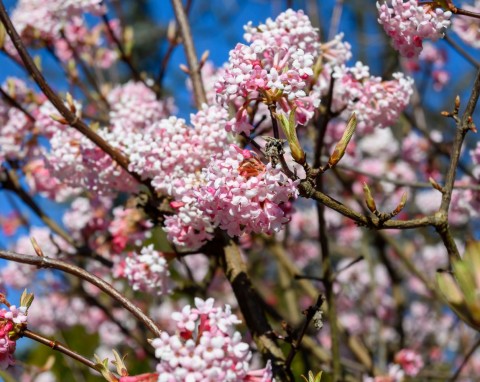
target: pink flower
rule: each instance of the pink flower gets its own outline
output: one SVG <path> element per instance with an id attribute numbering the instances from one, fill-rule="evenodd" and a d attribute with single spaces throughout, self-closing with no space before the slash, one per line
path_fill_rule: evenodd
<path id="1" fill-rule="evenodd" d="M 232 314 L 228 305 L 223 308 L 214 306 L 214 299 L 205 301 L 195 298 L 195 308 L 188 305 L 183 308 L 182 312 L 173 312 L 172 317 L 177 323 L 177 334 L 173 335 L 163 332 L 160 337 L 153 340 L 152 345 L 155 349 L 155 354 L 159 361 L 157 368 L 159 375 L 158 381 L 163 382 L 187 381 L 192 382 L 215 381 L 233 382 L 246 381 L 271 382 L 271 369 L 269 365 L 263 370 L 255 371 L 249 371 L 249 362 L 252 356 L 247 343 L 243 342 L 240 333 L 233 328 L 239 321 L 237 317 Z"/>
<path id="2" fill-rule="evenodd" d="M 401 349 L 395 356 L 395 362 L 400 365 L 405 372 L 406 375 L 411 376 L 416 376 L 424 366 L 424 363 L 420 355 L 416 352 L 412 350 L 408 349 Z"/>
<path id="3" fill-rule="evenodd" d="M 385 31 L 393 40 L 394 48 L 399 51 L 401 55 L 410 58 L 418 56 L 422 48 L 422 44 L 424 39 L 436 40 L 443 37 L 445 29 L 450 26 L 450 22 L 451 12 L 429 4 L 425 5 L 421 5 L 415 0 L 391 0 L 391 9 L 386 2 L 381 4 L 377 1 L 377 7 L 379 14 L 378 22 L 382 25 Z"/>
<path id="4" fill-rule="evenodd" d="M 22 307 L 18 308 L 12 304 L 7 311 L 7 309 L 0 309 L 0 369 L 3 370 L 15 364 L 13 354 L 15 351 L 16 345 L 16 341 L 18 338 L 18 333 L 21 329 L 26 327 L 27 321 L 27 315 L 26 317 L 27 307 Z"/>
<path id="5" fill-rule="evenodd" d="M 152 244 L 142 248 L 140 254 L 130 254 L 126 259 L 123 277 L 126 277 L 133 288 L 133 290 L 138 290 L 146 292 L 155 292 L 158 294 L 165 294 L 169 292 L 169 288 L 168 285 L 170 273 L 168 269 L 168 265 L 166 260 L 162 253 L 155 251 Z"/>

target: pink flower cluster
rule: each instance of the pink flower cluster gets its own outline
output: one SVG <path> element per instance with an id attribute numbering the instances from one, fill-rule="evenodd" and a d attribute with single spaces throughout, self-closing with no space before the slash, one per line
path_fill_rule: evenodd
<path id="1" fill-rule="evenodd" d="M 169 290 L 168 282 L 170 274 L 167 261 L 163 255 L 163 254 L 155 250 L 152 244 L 142 248 L 140 254 L 130 254 L 125 260 L 125 265 L 123 271 L 123 277 L 127 278 L 129 283 L 135 291 L 138 290 L 149 293 L 154 292 L 158 294 L 167 294 Z"/>
<path id="2" fill-rule="evenodd" d="M 410 58 L 418 56 L 422 48 L 423 40 L 428 39 L 435 41 L 443 36 L 446 28 L 450 27 L 450 23 L 451 12 L 431 4 L 422 5 L 416 0 L 391 0 L 391 7 L 386 3 L 381 4 L 377 1 L 377 7 L 379 14 L 378 22 L 382 25 L 385 31 L 393 40 L 393 45 L 395 49 L 399 51 L 401 55 Z"/>
<path id="3" fill-rule="evenodd" d="M 296 187 L 298 183 L 291 180 L 278 168 L 273 168 L 271 164 L 264 165 L 251 151 L 241 149 L 233 145 L 224 153 L 224 157 L 213 160 L 204 172 L 205 184 L 195 193 L 198 198 L 198 207 L 211 218 L 215 225 L 227 231 L 230 236 L 237 236 L 251 232 L 262 233 L 270 233 L 279 231 L 283 225 L 290 220 L 287 214 L 290 208 L 289 201 L 297 197 L 298 193 Z"/>
<path id="4" fill-rule="evenodd" d="M 172 97 L 165 100 L 158 100 L 154 92 L 141 82 L 130 81 L 122 85 L 117 85 L 108 93 L 107 98 L 110 105 L 110 110 L 109 115 L 112 132 L 117 133 L 119 139 L 128 132 L 143 132 L 160 119 L 165 118 L 175 112 L 175 108 Z"/>
<path id="5" fill-rule="evenodd" d="M 16 341 L 18 338 L 18 330 L 26 326 L 27 322 L 26 307 L 18 307 L 11 305 L 8 310 L 6 309 L 0 309 L 0 370 L 4 370 L 8 367 L 14 365 L 15 361 L 13 355 L 16 348 Z"/>
<path id="6" fill-rule="evenodd" d="M 63 28 L 63 32 L 62 36 L 54 41 L 55 52 L 60 61 L 67 62 L 72 59 L 77 55 L 90 66 L 105 69 L 109 68 L 118 60 L 118 53 L 114 50 L 106 46 L 102 46 L 105 39 L 102 39 L 102 34 L 105 34 L 105 27 L 102 23 L 91 28 L 86 25 L 85 21 L 82 17 L 76 16 L 67 21 Z M 109 22 L 112 29 L 117 35 L 121 33 L 118 20 L 113 20 Z"/>
<path id="7" fill-rule="evenodd" d="M 450 73 L 445 68 L 447 58 L 447 54 L 445 50 L 439 49 L 432 43 L 426 42 L 423 47 L 423 49 L 419 56 L 409 60 L 406 60 L 405 65 L 407 69 L 414 72 L 418 71 L 422 68 L 420 64 L 424 64 L 426 71 L 431 71 L 431 76 L 433 80 L 433 89 L 436 91 L 441 91 L 450 79 Z M 453 19 L 457 21 L 457 18 Z"/>
<path id="8" fill-rule="evenodd" d="M 222 155 L 211 161 L 207 168 L 203 171 L 201 184 L 185 195 L 178 204 L 179 214 L 166 218 L 165 229 L 170 240 L 179 245 L 189 243 L 189 247 L 198 248 L 212 236 L 213 227 L 218 227 L 226 231 L 231 236 L 239 236 L 245 233 L 267 233 L 278 232 L 289 220 L 290 200 L 298 197 L 297 183 L 291 180 L 278 168 L 273 168 L 270 164 L 264 165 L 250 150 L 243 150 L 232 144 Z M 189 235 L 194 232 L 193 236 Z"/>
<path id="9" fill-rule="evenodd" d="M 452 22 L 452 28 L 455 33 L 467 44 L 477 49 L 480 48 L 480 20 L 477 18 L 465 16 L 460 16 L 454 18 Z M 462 9 L 476 13 L 480 12 L 480 0 L 475 0 L 473 5 L 466 3 L 461 6 Z"/>
<path id="10" fill-rule="evenodd" d="M 39 150 L 35 146 L 34 139 L 33 124 L 22 111 L 13 107 L 1 96 L 0 103 L 0 159 L 2 163 L 5 159 L 12 160 L 21 160 Z M 4 91 L 19 103 L 24 105 L 27 110 L 32 109 L 34 97 L 32 92 L 28 89 L 24 81 L 16 78 L 8 78 L 2 86 Z"/>
<path id="11" fill-rule="evenodd" d="M 65 22 L 73 17 L 82 15 L 82 13 L 87 12 L 99 15 L 104 13 L 106 9 L 101 0 L 51 0 L 47 1 L 39 0 L 19 0 L 12 14 L 12 21 L 19 33 L 28 40 L 34 38 L 40 38 L 48 40 L 53 40 L 59 38 L 61 30 Z"/>
<path id="12" fill-rule="evenodd" d="M 416 352 L 410 349 L 401 349 L 395 356 L 395 362 L 400 365 L 405 372 L 406 375 L 411 376 L 416 376 L 424 366 L 424 363 L 420 355 Z"/>
<path id="13" fill-rule="evenodd" d="M 313 74 L 313 65 L 318 55 L 320 45 L 317 30 L 313 28 L 308 17 L 301 11 L 296 12 L 290 9 L 278 16 L 276 20 L 268 19 L 266 23 L 254 28 L 250 24 L 245 27 L 246 31 L 245 38 L 250 45 L 238 44 L 230 53 L 229 62 L 221 78 L 216 84 L 216 90 L 224 104 L 240 104 L 236 117 L 231 120 L 227 126 L 228 131 L 248 134 L 253 127 L 249 124 L 246 108 L 251 101 L 259 98 L 266 104 L 279 102 L 283 109 L 288 110 L 298 107 L 298 118 L 303 123 L 312 116 L 314 107 L 320 101 L 307 96 L 307 85 Z"/>
<path id="14" fill-rule="evenodd" d="M 380 128 L 391 126 L 396 123 L 400 115 L 408 104 L 413 91 L 413 79 L 399 72 L 393 74 L 393 80 L 384 81 L 379 77 L 371 76 L 369 67 L 358 62 L 352 67 L 347 67 L 343 65 L 333 67 L 333 73 L 326 68 L 322 74 L 316 89 L 323 96 L 328 95 L 330 72 L 335 80 L 333 96 L 333 109 L 337 111 L 344 110 L 343 115 L 347 118 L 355 111 L 357 118 L 357 131 L 363 133 L 367 132 L 371 133 L 375 128 Z"/>
<path id="15" fill-rule="evenodd" d="M 226 382 L 257 381 L 272 382 L 272 376 L 270 366 L 260 372 L 256 371 L 249 372 L 249 362 L 252 356 L 248 344 L 242 341 L 241 334 L 234 330 L 234 325 L 240 323 L 237 317 L 232 313 L 229 304 L 222 308 L 214 307 L 214 298 L 204 301 L 195 297 L 195 308 L 188 305 L 183 308 L 181 312 L 174 312 L 171 317 L 176 322 L 177 334 L 171 335 L 164 331 L 159 338 L 153 340 L 152 345 L 155 349 L 155 355 L 160 360 L 156 370 L 159 374 L 158 382 L 197 382 L 219 381 Z"/>
<path id="16" fill-rule="evenodd" d="M 156 122 L 143 132 L 132 134 L 127 138 L 128 149 L 126 149 L 130 159 L 130 170 L 139 174 L 144 178 L 152 178 L 152 184 L 157 190 L 168 193 L 176 197 L 180 197 L 197 183 L 202 169 L 207 166 L 211 159 L 222 152 L 229 143 L 229 138 L 224 128 L 226 122 L 227 114 L 225 110 L 217 105 L 205 106 L 191 117 L 193 128 L 187 125 L 184 119 L 173 117 Z"/>

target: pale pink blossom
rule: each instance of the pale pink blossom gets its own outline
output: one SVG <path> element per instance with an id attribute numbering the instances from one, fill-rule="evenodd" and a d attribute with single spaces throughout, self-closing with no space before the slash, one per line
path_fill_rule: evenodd
<path id="1" fill-rule="evenodd" d="M 377 7 L 379 14 L 378 22 L 382 25 L 385 31 L 393 40 L 393 45 L 395 49 L 399 51 L 401 55 L 410 58 L 418 56 L 422 49 L 423 39 L 429 39 L 434 41 L 443 37 L 445 31 L 450 25 L 450 18 L 452 14 L 450 11 L 445 11 L 440 7 L 430 4 L 421 4 L 416 0 L 392 0 L 381 4 L 377 1 Z M 391 3 L 391 7 L 387 4 Z"/>

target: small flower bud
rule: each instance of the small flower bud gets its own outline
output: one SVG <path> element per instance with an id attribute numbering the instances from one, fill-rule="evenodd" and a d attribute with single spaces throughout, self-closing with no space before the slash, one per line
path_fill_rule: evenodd
<path id="1" fill-rule="evenodd" d="M 202 54 L 199 65 L 200 67 L 201 68 L 202 68 L 208 59 L 210 54 L 209 50 L 207 50 Z"/>
<path id="2" fill-rule="evenodd" d="M 352 137 L 357 125 L 357 120 L 354 112 L 347 123 L 346 129 L 341 139 L 337 144 L 332 154 L 329 159 L 328 163 L 328 167 L 331 168 L 335 166 L 338 163 L 345 153 L 346 149 L 351 138 Z"/>
<path id="3" fill-rule="evenodd" d="M 41 257 L 44 257 L 44 254 L 42 250 L 36 241 L 34 237 L 31 237 L 30 239 L 33 247 L 37 255 Z"/>
<path id="4" fill-rule="evenodd" d="M 6 32 L 5 28 L 1 22 L 0 24 L 0 49 L 2 49 L 4 47 L 6 35 Z"/>
<path id="5" fill-rule="evenodd" d="M 126 357 L 126 355 L 122 357 L 120 357 L 120 356 L 116 350 L 112 349 L 114 355 L 115 361 L 111 362 L 116 366 L 117 372 L 120 376 L 128 376 L 128 372 L 126 366 L 124 362 L 124 360 Z"/>
<path id="6" fill-rule="evenodd" d="M 450 117 L 451 115 L 451 113 L 447 111 L 441 111 L 441 112 L 440 114 L 445 117 Z"/>
<path id="7" fill-rule="evenodd" d="M 26 307 L 28 309 L 31 305 L 34 299 L 34 295 L 33 293 L 29 293 L 28 294 L 27 289 L 25 289 L 22 294 L 20 300 L 20 306 Z"/>
<path id="8" fill-rule="evenodd" d="M 34 56 L 33 60 L 35 64 L 39 71 L 42 71 L 42 67 L 41 62 L 42 64 L 41 57 L 37 55 L 35 56 Z"/>
<path id="9" fill-rule="evenodd" d="M 167 38 L 169 42 L 173 45 L 176 45 L 177 41 L 176 42 L 177 30 L 175 21 L 172 20 L 168 25 L 167 32 Z"/>
<path id="10" fill-rule="evenodd" d="M 458 111 L 460 107 L 460 97 L 458 94 L 455 99 L 454 107 L 456 112 L 458 113 Z"/>
<path id="11" fill-rule="evenodd" d="M 68 121 L 63 117 L 59 115 L 55 114 L 51 114 L 50 117 L 52 119 L 55 121 L 64 125 L 69 125 Z"/>
<path id="12" fill-rule="evenodd" d="M 186 65 L 182 64 L 181 64 L 179 66 L 182 71 L 189 75 L 190 75 L 190 70 Z"/>
<path id="13" fill-rule="evenodd" d="M 72 96 L 68 91 L 66 95 L 66 100 L 71 112 L 75 114 L 77 110 Z"/>
<path id="14" fill-rule="evenodd" d="M 133 50 L 134 40 L 134 31 L 132 27 L 131 26 L 127 26 L 124 30 L 123 35 L 124 48 L 125 54 L 127 57 L 131 56 L 132 50 Z"/>
<path id="15" fill-rule="evenodd" d="M 394 216 L 401 212 L 401 210 L 405 207 L 408 195 L 406 192 L 404 193 L 403 194 L 400 202 L 392 213 L 393 217 Z"/>
<path id="16" fill-rule="evenodd" d="M 373 213 L 377 212 L 377 208 L 374 200 L 372 196 L 369 188 L 367 184 L 365 182 L 364 184 L 364 188 L 363 186 L 366 204 L 370 211 Z"/>
<path id="17" fill-rule="evenodd" d="M 284 114 L 276 114 L 277 119 L 280 123 L 280 125 L 287 139 L 289 146 L 291 150 L 291 154 L 294 160 L 298 163 L 302 165 L 306 163 L 306 154 L 301 146 L 296 133 L 295 112 L 295 108 L 290 112 L 288 120 Z"/>
<path id="18" fill-rule="evenodd" d="M 443 193 L 444 191 L 443 187 L 431 177 L 428 178 L 430 179 L 428 179 L 433 188 L 434 188 L 439 191 Z"/>

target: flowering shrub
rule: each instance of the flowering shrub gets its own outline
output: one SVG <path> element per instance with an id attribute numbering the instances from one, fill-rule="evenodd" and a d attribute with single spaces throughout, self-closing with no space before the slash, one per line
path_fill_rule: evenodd
<path id="1" fill-rule="evenodd" d="M 361 4 L 366 30 L 353 23 L 354 3 L 337 1 L 334 9 L 322 2 L 321 21 L 301 10 L 288 9 L 258 23 L 245 20 L 244 35 L 230 41 L 226 62 L 210 62 L 208 52 L 198 55 L 194 44 L 201 37 L 191 15 L 193 34 L 181 0 L 171 0 L 176 21 L 165 28 L 149 24 L 167 4 L 154 4 L 149 16 L 139 2 L 65 1 L 20 1 L 8 12 L 0 1 L 0 57 L 24 73 L 4 78 L 0 88 L 0 225 L 5 243 L 0 256 L 0 370 L 0 377 L 23 381 L 105 380 L 110 382 L 197 381 L 290 382 L 302 378 L 312 380 L 407 381 L 424 379 L 474 381 L 480 372 L 477 302 L 480 245 L 476 242 L 480 200 L 480 146 L 474 135 L 480 81 L 462 63 L 479 67 L 471 48 L 478 48 L 478 4 L 459 7 L 451 1 L 395 0 Z M 35 295 L 24 292 L 18 308 L 7 301 L 28 286 Z M 230 30 L 216 25 L 214 38 L 231 37 Z M 383 33 L 395 50 L 378 42 Z M 184 87 L 194 96 L 184 102 Z M 53 351 L 63 353 L 54 360 L 48 357 Z M 186 56 L 174 54 L 182 46 Z"/>

